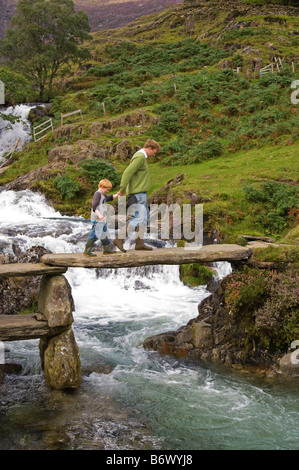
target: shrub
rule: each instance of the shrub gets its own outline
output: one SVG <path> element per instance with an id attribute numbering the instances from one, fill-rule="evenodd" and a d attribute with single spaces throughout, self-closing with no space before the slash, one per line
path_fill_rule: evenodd
<path id="1" fill-rule="evenodd" d="M 273 346 L 277 349 L 285 348 L 293 340 L 298 338 L 299 332 L 299 277 L 298 273 L 288 274 L 278 273 L 274 273 L 271 280 L 267 285 L 268 297 L 263 306 L 256 311 L 256 319 L 255 324 L 256 328 L 256 332 L 260 337 L 262 342 L 265 347 L 269 347 Z"/>
<path id="2" fill-rule="evenodd" d="M 81 166 L 85 175 L 94 185 L 98 185 L 99 181 L 106 178 L 110 180 L 113 186 L 119 184 L 120 180 L 120 176 L 112 165 L 101 159 L 88 159 L 83 161 L 80 166 Z"/>
<path id="3" fill-rule="evenodd" d="M 298 190 L 286 184 L 282 184 L 271 181 L 263 183 L 258 189 L 251 185 L 244 188 L 244 191 L 248 200 L 254 202 L 258 203 L 258 207 L 253 210 L 254 215 L 258 221 L 266 230 L 270 234 L 278 233 L 288 225 L 292 217 L 296 215 L 299 205 Z"/>
<path id="4" fill-rule="evenodd" d="M 227 306 L 233 314 L 241 315 L 249 310 L 254 309 L 256 305 L 263 303 L 268 279 L 272 274 L 271 272 L 254 270 L 250 273 L 237 273 L 230 276 L 230 280 L 227 286 L 225 297 Z"/>
<path id="5" fill-rule="evenodd" d="M 63 174 L 55 178 L 54 183 L 57 189 L 60 190 L 63 196 L 66 200 L 73 200 L 76 195 L 82 188 L 81 184 L 76 180 L 70 177 L 66 174 Z"/>
<path id="6" fill-rule="evenodd" d="M 299 272 L 291 271 L 278 273 L 275 271 L 250 270 L 246 273 L 235 273 L 228 278 L 225 294 L 225 301 L 228 308 L 238 324 L 242 327 L 247 336 L 246 340 L 253 341 L 258 344 L 263 348 L 269 348 L 273 350 L 286 350 L 291 341 L 299 337 Z"/>
<path id="7" fill-rule="evenodd" d="M 213 136 L 211 136 L 203 143 L 197 145 L 192 149 L 190 153 L 190 157 L 189 161 L 193 163 L 197 163 L 201 161 L 205 160 L 222 155 L 224 149 L 222 143 Z"/>

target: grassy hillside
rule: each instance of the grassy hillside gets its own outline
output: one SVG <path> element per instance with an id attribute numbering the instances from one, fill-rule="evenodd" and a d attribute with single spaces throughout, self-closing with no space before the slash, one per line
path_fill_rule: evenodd
<path id="1" fill-rule="evenodd" d="M 151 195 L 170 180 L 181 173 L 185 175 L 182 184 L 171 189 L 173 201 L 190 202 L 189 195 L 194 193 L 204 200 L 205 225 L 219 229 L 224 241 L 236 241 L 239 234 L 247 232 L 257 235 L 274 235 L 280 240 L 290 231 L 287 241 L 296 241 L 299 209 L 298 200 L 298 155 L 299 151 L 298 128 L 298 105 L 291 103 L 291 82 L 299 78 L 298 36 L 299 26 L 298 8 L 275 6 L 259 6 L 246 2 L 214 2 L 210 1 L 195 5 L 184 4 L 134 22 L 128 27 L 94 34 L 89 46 L 93 59 L 57 84 L 57 95 L 51 104 L 56 130 L 40 143 L 32 143 L 0 177 L 0 185 L 6 184 L 31 171 L 32 179 L 22 180 L 16 187 L 30 187 L 44 192 L 58 209 L 64 212 L 89 215 L 90 203 L 96 179 L 104 170 L 84 167 L 84 161 L 97 159 L 97 164 L 103 159 L 120 174 L 127 165 L 134 150 L 150 137 L 162 143 L 162 151 L 155 162 L 150 163 L 152 180 Z M 81 108 L 85 121 L 71 123 L 58 130 L 61 114 Z M 275 63 L 275 73 L 260 75 L 260 69 L 271 62 Z M 126 117 L 139 111 L 143 113 L 138 121 Z M 113 168 L 105 166 L 106 171 L 117 181 Z M 57 149 L 66 152 L 67 158 L 58 157 Z M 283 67 L 276 65 L 275 59 L 282 59 Z M 35 170 L 44 166 L 43 172 Z"/>

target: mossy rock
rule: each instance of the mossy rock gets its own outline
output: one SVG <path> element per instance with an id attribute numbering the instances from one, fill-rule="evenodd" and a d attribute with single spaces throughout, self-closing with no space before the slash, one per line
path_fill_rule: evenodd
<path id="1" fill-rule="evenodd" d="M 202 265 L 197 263 L 190 263 L 192 264 L 180 265 L 180 278 L 183 283 L 189 285 L 193 287 L 200 285 L 205 285 L 213 278 L 214 272 L 211 268 Z"/>

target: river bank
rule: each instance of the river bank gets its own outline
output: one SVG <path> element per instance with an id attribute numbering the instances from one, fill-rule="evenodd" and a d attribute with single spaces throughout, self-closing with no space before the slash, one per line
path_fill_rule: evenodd
<path id="1" fill-rule="evenodd" d="M 215 292 L 201 302 L 198 307 L 198 315 L 175 331 L 164 332 L 146 339 L 142 345 L 147 349 L 153 349 L 161 354 L 165 354 L 180 358 L 187 358 L 221 366 L 268 379 L 284 380 L 288 379 L 299 380 L 299 350 L 296 350 L 298 334 L 298 319 L 294 317 L 294 323 L 290 322 L 287 328 L 293 331 L 288 337 L 284 336 L 284 326 L 282 320 L 274 322 L 274 317 L 279 316 L 279 312 L 272 305 L 271 318 L 271 331 L 266 329 L 266 321 L 260 332 L 256 326 L 260 320 L 256 312 L 262 305 L 263 292 L 259 291 L 259 297 L 253 300 L 253 296 L 247 300 L 247 305 L 242 304 L 241 313 L 234 311 L 228 300 L 229 284 L 235 276 L 231 274 L 221 281 Z M 298 274 L 291 271 L 286 273 L 284 280 L 288 280 L 293 277 L 294 283 L 298 284 Z M 289 298 L 289 304 L 284 305 L 283 315 L 287 318 L 288 312 L 293 306 Z M 269 293 L 264 303 L 271 301 Z M 281 275 L 278 282 L 283 282 Z M 249 276 L 253 276 L 253 272 L 249 272 Z M 251 311 L 247 312 L 249 304 Z M 280 341 L 275 344 L 277 337 Z M 256 301 L 256 307 L 252 304 Z M 292 342 L 287 339 L 292 338 Z"/>

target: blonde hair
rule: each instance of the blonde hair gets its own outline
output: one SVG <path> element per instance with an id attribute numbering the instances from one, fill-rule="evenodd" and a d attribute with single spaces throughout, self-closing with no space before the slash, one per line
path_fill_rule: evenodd
<path id="1" fill-rule="evenodd" d="M 98 188 L 106 188 L 110 189 L 112 188 L 112 184 L 108 179 L 104 179 L 100 181 L 98 185 Z"/>
<path id="2" fill-rule="evenodd" d="M 150 148 L 150 147 L 154 149 L 160 150 L 160 146 L 156 141 L 152 139 L 149 139 L 145 142 L 144 147 L 145 148 Z"/>

